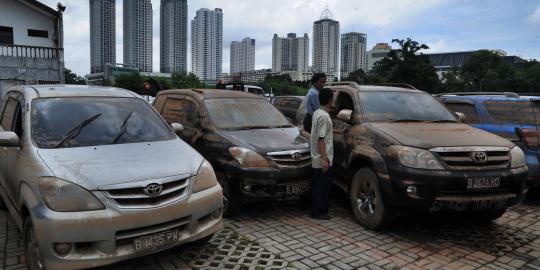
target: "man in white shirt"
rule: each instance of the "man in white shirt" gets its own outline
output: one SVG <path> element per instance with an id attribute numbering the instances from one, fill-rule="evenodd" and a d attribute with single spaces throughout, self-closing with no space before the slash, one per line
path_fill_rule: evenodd
<path id="1" fill-rule="evenodd" d="M 319 91 L 319 100 L 321 107 L 314 112 L 312 121 L 310 143 L 310 150 L 311 154 L 313 171 L 312 194 L 312 201 L 311 218 L 318 219 L 328 220 L 331 218 L 329 214 L 329 194 L 332 182 L 333 143 L 333 132 L 332 121 L 328 113 L 328 111 L 332 105 L 333 97 L 333 90 L 326 88 Z"/>

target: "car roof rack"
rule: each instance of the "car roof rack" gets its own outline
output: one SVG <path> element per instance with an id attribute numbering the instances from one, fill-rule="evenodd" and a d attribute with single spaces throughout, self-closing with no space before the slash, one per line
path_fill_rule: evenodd
<path id="1" fill-rule="evenodd" d="M 342 81 L 340 82 L 333 82 L 327 83 L 326 87 L 327 86 L 346 86 L 357 87 L 359 86 L 358 83 L 357 83 L 353 81 Z"/>
<path id="2" fill-rule="evenodd" d="M 411 89 L 415 90 L 419 90 L 417 88 L 409 84 L 403 83 L 377 83 L 379 84 L 374 84 L 372 85 L 380 86 L 384 86 L 399 87 Z"/>
<path id="3" fill-rule="evenodd" d="M 437 94 L 438 97 L 443 96 L 451 96 L 449 95 L 458 96 L 477 95 L 497 95 L 514 98 L 519 98 L 520 96 L 519 94 L 512 92 L 457 92 L 455 93 L 443 93 Z"/>

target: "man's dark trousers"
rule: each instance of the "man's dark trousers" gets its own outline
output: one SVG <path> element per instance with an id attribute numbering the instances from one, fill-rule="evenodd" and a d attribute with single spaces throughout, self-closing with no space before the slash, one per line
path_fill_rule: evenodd
<path id="1" fill-rule="evenodd" d="M 312 194 L 312 205 L 311 216 L 320 216 L 327 215 L 329 211 L 329 198 L 330 190 L 332 186 L 332 175 L 333 173 L 331 168 L 325 173 L 323 173 L 323 170 L 314 168 L 313 171 Z"/>
<path id="2" fill-rule="evenodd" d="M 304 130 L 310 133 L 311 133 L 312 122 L 313 116 L 312 114 L 306 114 L 303 121 L 303 126 Z"/>

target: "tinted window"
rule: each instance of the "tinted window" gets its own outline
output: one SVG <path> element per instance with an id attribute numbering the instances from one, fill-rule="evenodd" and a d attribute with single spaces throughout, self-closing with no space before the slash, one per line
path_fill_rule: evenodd
<path id="1" fill-rule="evenodd" d="M 264 95 L 263 91 L 261 89 L 253 88 L 248 88 L 248 92 L 253 94 L 260 95 Z"/>
<path id="2" fill-rule="evenodd" d="M 498 123 L 510 124 L 527 125 L 536 125 L 536 123 L 533 108 L 531 102 L 527 101 L 498 100 L 491 100 L 489 101 L 485 101 L 484 104 L 488 112 L 491 116 L 494 121 Z"/>
<path id="3" fill-rule="evenodd" d="M 163 114 L 167 122 L 171 123 L 175 122 L 180 123 L 189 127 L 198 127 L 200 117 L 197 108 L 196 104 L 189 100 L 183 99 L 169 98 L 166 102 L 164 107 Z"/>
<path id="4" fill-rule="evenodd" d="M 2 117 L 2 124 L 1 122 L 2 128 L 6 131 L 11 131 L 12 129 L 12 125 L 15 115 L 18 103 L 15 99 L 11 98 L 9 98 L 5 106 L 5 108 Z"/>
<path id="5" fill-rule="evenodd" d="M 211 99 L 205 100 L 205 104 L 211 119 L 214 124 L 218 129 L 231 130 L 266 128 L 289 127 L 291 126 L 290 122 L 270 103 L 263 99 L 249 99 L 243 98 L 241 99 Z"/>
<path id="6" fill-rule="evenodd" d="M 7 45 L 13 45 L 13 29 L 12 27 L 8 27 L 0 26 L 0 44 Z"/>
<path id="7" fill-rule="evenodd" d="M 48 98 L 44 99 L 37 99 L 32 102 L 32 136 L 39 148 L 55 148 L 63 140 L 64 136 L 74 129 L 84 121 L 102 114 L 79 131 L 79 135 L 63 143 L 60 147 L 78 147 L 104 145 L 112 144 L 117 139 L 116 144 L 158 141 L 173 139 L 174 135 L 158 115 L 152 109 L 148 103 L 143 100 L 132 98 Z M 122 126 L 125 121 L 126 125 L 125 132 L 121 136 Z"/>
<path id="8" fill-rule="evenodd" d="M 401 92 L 391 92 L 363 92 L 359 93 L 365 116 L 368 121 L 381 122 L 404 121 L 408 120 L 423 121 L 456 121 L 452 115 L 444 106 L 434 99 L 431 95 L 423 93 Z"/>
<path id="9" fill-rule="evenodd" d="M 466 117 L 466 123 L 477 123 L 480 121 L 479 116 L 475 107 L 473 104 L 463 103 L 455 103 L 451 102 L 453 103 L 445 103 L 446 106 L 450 111 L 455 112 L 459 112 L 463 113 Z"/>

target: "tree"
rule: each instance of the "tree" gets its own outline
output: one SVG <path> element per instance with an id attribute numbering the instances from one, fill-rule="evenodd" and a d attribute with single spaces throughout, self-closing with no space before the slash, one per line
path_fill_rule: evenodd
<path id="1" fill-rule="evenodd" d="M 464 84 L 465 84 L 462 78 L 460 69 L 455 67 L 450 70 L 443 73 L 441 78 L 442 82 L 442 88 L 443 92 L 460 92 L 464 90 Z"/>
<path id="2" fill-rule="evenodd" d="M 345 81 L 351 81 L 355 82 L 359 84 L 365 84 L 367 80 L 367 76 L 363 69 L 359 69 L 357 70 L 352 72 L 346 77 L 342 79 Z"/>
<path id="3" fill-rule="evenodd" d="M 515 69 L 498 54 L 494 52 L 486 50 L 481 50 L 471 54 L 460 69 L 461 76 L 464 83 L 465 90 L 470 91 L 509 91 L 512 89 L 515 82 Z"/>
<path id="4" fill-rule="evenodd" d="M 116 77 L 115 81 L 114 86 L 117 87 L 133 91 L 133 92 L 144 95 L 144 80 L 140 75 L 138 72 L 132 72 L 134 73 L 123 74 L 117 77 Z"/>
<path id="5" fill-rule="evenodd" d="M 374 69 L 376 74 L 382 82 L 391 83 L 404 83 L 409 84 L 417 88 L 430 92 L 438 92 L 441 87 L 441 83 L 437 75 L 433 66 L 426 55 L 418 54 L 421 50 L 430 49 L 427 45 L 418 43 L 410 38 L 405 40 L 393 39 L 392 43 L 399 43 L 400 49 L 393 50 L 382 60 L 376 63 Z"/>
<path id="6" fill-rule="evenodd" d="M 272 91 L 274 95 L 304 95 L 307 93 L 307 89 L 303 87 L 292 81 L 291 77 L 287 74 L 280 75 L 267 75 L 264 80 L 260 85 L 267 92 Z"/>
<path id="7" fill-rule="evenodd" d="M 205 88 L 204 82 L 203 84 L 196 75 L 192 73 L 187 74 L 186 72 L 177 72 L 179 71 L 172 73 L 171 77 L 171 81 L 172 87 L 180 89 L 193 88 Z"/>
<path id="8" fill-rule="evenodd" d="M 84 78 L 72 72 L 70 69 L 64 68 L 64 72 L 65 82 L 67 84 L 82 85 L 86 85 L 86 82 Z"/>
<path id="9" fill-rule="evenodd" d="M 523 65 L 523 67 L 516 70 L 516 80 L 514 84 L 514 91 L 524 93 L 531 93 L 536 92 L 536 93 L 540 91 L 540 62 L 533 60 Z"/>

